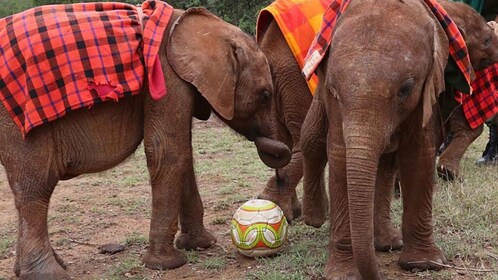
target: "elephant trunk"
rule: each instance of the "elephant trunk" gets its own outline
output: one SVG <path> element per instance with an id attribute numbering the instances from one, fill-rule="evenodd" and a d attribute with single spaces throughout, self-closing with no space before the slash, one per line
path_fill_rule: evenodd
<path id="1" fill-rule="evenodd" d="M 286 166 L 289 162 L 291 158 L 291 152 L 289 148 L 284 143 L 264 137 L 257 137 L 254 142 L 257 148 L 258 154 L 263 163 L 269 167 L 277 169 Z"/>
<path id="2" fill-rule="evenodd" d="M 373 131 L 369 128 L 364 127 L 359 129 L 350 129 L 345 132 L 347 185 L 350 222 L 352 249 L 356 265 L 363 279 L 381 279 L 377 266 L 375 257 L 374 238 L 374 199 L 375 185 L 382 141 L 374 137 L 365 135 L 367 131 Z"/>

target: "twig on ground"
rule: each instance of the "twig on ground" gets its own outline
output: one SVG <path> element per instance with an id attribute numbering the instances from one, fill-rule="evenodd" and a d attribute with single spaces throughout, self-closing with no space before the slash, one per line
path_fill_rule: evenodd
<path id="1" fill-rule="evenodd" d="M 215 244 L 222 248 L 222 249 L 225 253 L 229 253 L 228 252 L 225 247 L 218 243 Z"/>
<path id="2" fill-rule="evenodd" d="M 94 244 L 92 243 L 79 241 L 72 238 L 70 234 L 67 230 L 63 231 L 67 234 L 68 238 L 68 240 L 74 243 L 81 244 L 79 245 L 95 246 L 99 246 L 98 244 Z"/>
<path id="3" fill-rule="evenodd" d="M 444 264 L 437 262 L 429 260 L 430 261 L 421 261 L 407 262 L 410 264 L 426 263 L 427 262 L 441 266 L 446 268 L 450 268 L 458 270 L 464 270 L 476 272 L 495 272 L 495 270 L 491 269 L 477 269 L 471 268 L 461 267 L 450 265 Z"/>
<path id="4" fill-rule="evenodd" d="M 498 261 L 498 255 L 494 254 L 495 253 L 488 252 L 487 255 L 492 258 Z"/>

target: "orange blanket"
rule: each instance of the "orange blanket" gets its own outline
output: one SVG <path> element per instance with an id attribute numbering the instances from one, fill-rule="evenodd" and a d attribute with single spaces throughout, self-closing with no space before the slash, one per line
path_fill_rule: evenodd
<path id="1" fill-rule="evenodd" d="M 276 21 L 296 59 L 298 64 L 302 69 L 304 65 L 304 59 L 313 40 L 321 25 L 323 15 L 328 6 L 331 4 L 332 0 L 276 0 L 269 6 L 260 11 L 257 23 L 257 36 L 267 29 L 273 19 Z M 314 94 L 318 81 L 317 75 L 313 75 L 308 81 L 309 90 Z"/>

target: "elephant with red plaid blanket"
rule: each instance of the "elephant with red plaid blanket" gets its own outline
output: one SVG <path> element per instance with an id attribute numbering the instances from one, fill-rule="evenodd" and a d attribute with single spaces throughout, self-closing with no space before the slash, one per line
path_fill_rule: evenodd
<path id="1" fill-rule="evenodd" d="M 472 66 L 476 73 L 476 77 L 472 84 L 473 93 L 471 96 L 465 95 L 459 95 L 451 89 L 447 89 L 449 94 L 442 95 L 439 101 L 442 114 L 442 121 L 446 132 L 451 133 L 451 141 L 445 144 L 437 165 L 437 172 L 440 178 L 447 180 L 452 180 L 459 177 L 460 162 L 469 145 L 482 134 L 484 122 L 498 112 L 498 52 L 497 33 L 498 29 L 494 21 L 489 22 L 487 27 L 483 20 L 472 19 L 467 16 L 470 7 L 463 3 L 450 3 L 443 1 L 445 8 L 462 31 L 471 57 Z M 484 152 L 483 157 L 489 152 L 491 157 L 495 156 L 496 150 L 496 144 L 494 140 Z M 490 135 L 496 131 L 496 124 L 490 124 Z M 492 135 L 491 140 L 496 139 L 496 135 Z M 452 97 L 457 94 L 458 100 Z M 487 161 L 486 157 L 480 161 Z"/>
<path id="2" fill-rule="evenodd" d="M 57 182 L 83 174 L 102 171 L 117 165 L 134 152 L 143 140 L 152 189 L 152 209 L 148 248 L 142 259 L 146 267 L 161 270 L 178 268 L 187 262 L 185 254 L 178 249 L 208 248 L 217 240 L 204 228 L 202 202 L 197 187 L 193 164 L 192 145 L 192 117 L 207 120 L 212 112 L 237 132 L 255 143 L 261 160 L 270 167 L 280 168 L 290 161 L 290 150 L 282 143 L 271 139 L 272 131 L 270 112 L 273 88 L 270 69 L 266 57 L 251 37 L 202 8 L 193 8 L 186 11 L 173 10 L 169 21 L 163 30 L 153 29 L 151 33 L 159 41 L 153 71 L 162 73 L 154 85 L 144 80 L 143 68 L 128 68 L 133 64 L 121 62 L 106 70 L 119 72 L 126 70 L 136 77 L 140 88 L 128 87 L 132 81 L 119 74 L 109 76 L 123 79 L 108 81 L 102 68 L 83 70 L 79 68 L 99 64 L 99 56 L 107 56 L 112 64 L 119 47 L 137 46 L 128 50 L 140 56 L 133 62 L 148 61 L 143 44 L 128 40 L 141 38 L 141 12 L 152 18 L 163 14 L 148 14 L 146 9 L 139 11 L 132 5 L 122 6 L 124 10 L 111 16 L 105 14 L 103 7 L 116 4 L 80 4 L 59 6 L 69 17 L 49 12 L 57 6 L 47 6 L 45 15 L 40 8 L 26 12 L 38 18 L 31 23 L 35 24 L 68 18 L 62 29 L 65 35 L 54 40 L 69 40 L 53 50 L 41 54 L 26 62 L 39 62 L 59 71 L 54 83 L 39 87 L 30 83 L 32 79 L 15 79 L 28 71 L 43 72 L 45 67 L 23 63 L 30 50 L 18 48 L 16 44 L 38 40 L 22 30 L 33 27 L 25 22 L 22 14 L 6 18 L 4 28 L 9 28 L 8 37 L 19 32 L 22 39 L 9 38 L 15 54 L 10 57 L 0 51 L 0 73 L 15 73 L 0 77 L 0 95 L 13 96 L 11 90 L 32 88 L 27 95 L 19 94 L 15 103 L 10 96 L 0 108 L 0 160 L 5 169 L 14 196 L 19 218 L 16 257 L 14 272 L 23 279 L 69 279 L 64 264 L 51 245 L 47 223 L 49 201 Z M 77 56 L 90 50 L 89 46 L 70 38 L 86 35 L 91 32 L 73 34 L 71 23 L 77 9 L 85 10 L 83 17 L 95 16 L 83 5 L 97 6 L 95 19 L 124 18 L 123 24 L 131 26 L 132 36 L 118 44 L 104 36 L 103 40 L 89 41 L 92 46 L 109 43 L 110 47 L 96 52 L 97 56 L 78 61 L 65 54 L 65 47 L 70 46 Z M 56 93 L 62 105 L 69 102 L 64 94 L 74 88 L 96 100 L 90 108 L 66 111 L 64 117 L 49 121 L 44 110 L 39 113 L 42 124 L 24 133 L 13 117 L 26 120 L 18 105 L 7 106 L 13 104 L 27 104 L 23 98 L 29 95 L 37 102 L 51 97 L 50 93 Z M 156 100 L 150 94 L 162 80 L 168 92 Z M 34 33 L 58 34 L 60 23 L 53 23 L 53 30 L 42 27 L 33 29 Z M 109 36 L 113 32 L 106 22 L 98 28 Z M 108 95 L 113 99 L 124 92 L 125 96 L 117 102 L 103 102 Z M 34 74 L 41 80 L 50 80 L 54 74 L 50 71 L 41 76 Z M 93 20 L 86 20 L 87 26 L 95 26 Z M 21 28 L 11 28 L 13 23 L 19 23 Z M 63 71 L 73 67 L 76 73 Z M 148 0 L 156 5 L 164 2 Z M 87 81 L 80 86 L 79 80 Z M 181 230 L 175 240 L 180 224 Z"/>
<path id="3" fill-rule="evenodd" d="M 304 163 L 303 219 L 309 224 L 319 227 L 326 219 L 322 178 L 327 161 L 329 165 L 329 201 L 330 237 L 329 256 L 324 273 L 326 279 L 382 279 L 375 258 L 375 249 L 379 250 L 377 237 L 383 232 L 386 236 L 385 245 L 403 249 L 398 262 L 404 270 L 439 269 L 446 260 L 444 254 L 437 246 L 433 237 L 432 200 L 435 184 L 436 144 L 441 141 L 441 122 L 437 100 L 448 85 L 469 90 L 471 66 L 484 66 L 498 59 L 498 54 L 487 51 L 498 43 L 484 19 L 468 6 L 444 1 L 345 1 L 336 2 L 334 10 L 339 17 L 327 17 L 322 29 L 335 25 L 329 50 L 322 44 L 327 41 L 327 31 L 316 37 L 318 47 L 310 49 L 307 62 L 313 63 L 320 62 L 316 71 L 319 79 L 317 90 L 303 124 L 300 137 Z M 393 227 L 390 217 L 390 202 L 396 171 L 400 173 L 403 201 L 403 217 L 401 235 Z M 457 79 L 450 81 L 447 77 L 449 60 L 454 62 L 465 79 L 462 86 Z M 459 33 L 457 26 L 472 28 Z M 468 46 L 470 59 L 464 56 Z M 344 11 L 344 5 L 349 2 L 348 8 Z"/>

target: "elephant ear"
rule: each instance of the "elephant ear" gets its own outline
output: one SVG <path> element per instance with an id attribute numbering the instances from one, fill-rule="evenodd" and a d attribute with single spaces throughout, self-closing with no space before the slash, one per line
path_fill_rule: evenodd
<path id="1" fill-rule="evenodd" d="M 169 63 L 179 77 L 195 86 L 200 93 L 223 118 L 231 120 L 234 114 L 234 97 L 237 78 L 236 67 L 236 60 L 230 38 L 234 30 L 231 26 L 203 8 L 190 8 L 179 17 L 171 29 L 167 46 L 167 55 Z"/>
<path id="2" fill-rule="evenodd" d="M 437 101 L 438 95 L 445 90 L 445 86 L 444 73 L 448 58 L 449 52 L 449 42 L 446 34 L 437 19 L 428 7 L 424 4 L 426 9 L 433 20 L 433 33 L 429 30 L 428 34 L 433 34 L 432 39 L 432 64 L 428 72 L 423 88 L 423 108 L 422 127 L 426 127 L 430 120 L 433 114 L 433 108 Z"/>

